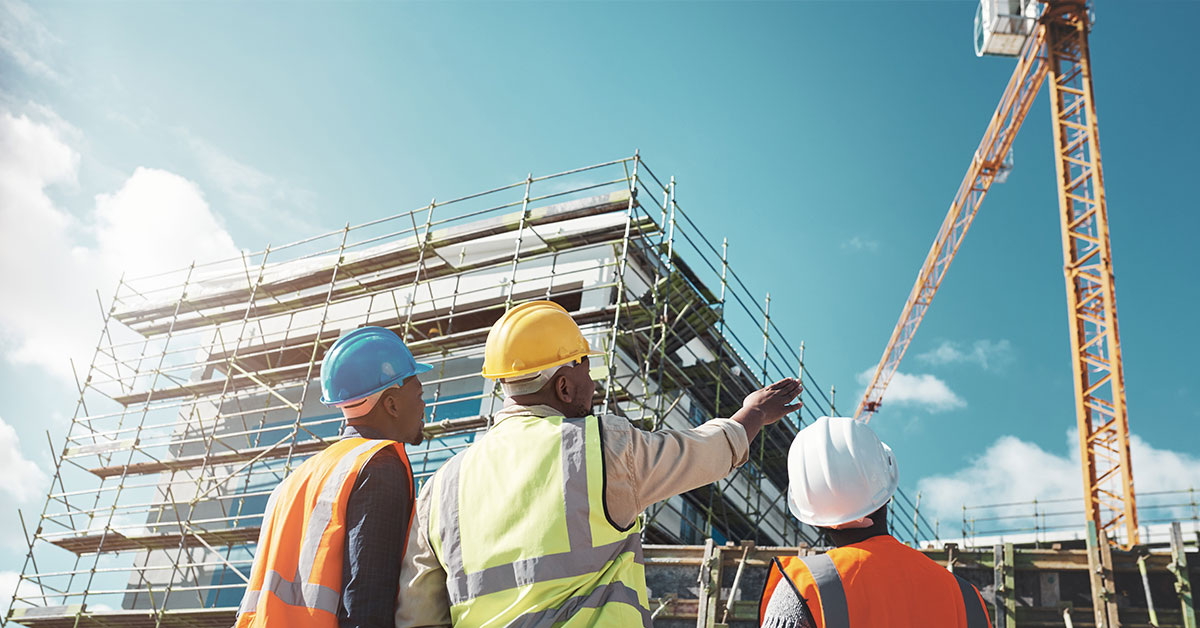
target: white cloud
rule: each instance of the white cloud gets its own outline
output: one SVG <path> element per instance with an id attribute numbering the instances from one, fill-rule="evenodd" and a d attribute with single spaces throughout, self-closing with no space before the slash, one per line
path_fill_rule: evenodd
<path id="1" fill-rule="evenodd" d="M 841 244 L 841 248 L 845 250 L 876 252 L 879 248 L 879 242 L 873 239 L 856 235 Z"/>
<path id="2" fill-rule="evenodd" d="M 962 363 L 974 363 L 986 370 L 994 368 L 1002 368 L 1013 361 L 1013 354 L 1011 343 L 1004 339 L 997 341 L 984 339 L 975 341 L 969 345 L 948 341 L 943 341 L 933 349 L 917 356 L 917 360 L 934 365 L 940 365 Z"/>
<path id="3" fill-rule="evenodd" d="M 0 418 L 0 499 L 6 506 L 0 518 L 0 552 L 17 551 L 25 546 L 26 539 L 20 525 L 16 510 L 25 506 L 26 524 L 35 525 L 37 521 L 29 521 L 30 514 L 45 495 L 49 484 L 49 476 L 38 464 L 28 458 L 28 443 L 22 444 L 14 427 Z M 0 609 L 10 597 L 13 585 L 4 582 L 4 574 L 0 573 Z"/>
<path id="4" fill-rule="evenodd" d="M 117 193 L 97 195 L 95 214 L 96 253 L 112 271 L 127 270 L 139 275 L 183 267 L 196 259 L 220 259 L 235 256 L 239 253 L 231 237 L 210 210 L 200 189 L 193 183 L 182 177 L 163 170 L 138 168 Z"/>
<path id="5" fill-rule="evenodd" d="M 1030 502 L 1034 499 L 1080 498 L 1082 492 L 1079 465 L 1069 455 L 1061 456 L 1044 450 L 1037 445 L 1010 435 L 1000 437 L 981 454 L 974 458 L 963 468 L 947 474 L 920 479 L 918 486 L 922 494 L 922 509 L 926 504 L 944 520 L 960 520 L 963 506 L 1020 502 Z"/>
<path id="6" fill-rule="evenodd" d="M 43 601 L 36 597 L 41 595 L 39 587 L 34 583 L 27 580 L 23 581 L 19 580 L 19 573 L 12 571 L 0 571 L 0 605 L 7 608 L 8 602 L 11 601 L 14 590 L 18 589 L 18 582 L 20 583 L 19 590 L 20 595 L 24 597 L 34 597 L 30 601 L 35 604 L 39 604 Z"/>
<path id="7" fill-rule="evenodd" d="M 1059 511 L 1067 514 L 1041 520 L 1042 525 L 1082 527 L 1082 483 L 1077 431 L 1071 428 L 1066 434 L 1063 451 L 1048 451 L 1035 444 L 1010 435 L 1001 437 L 962 468 L 949 473 L 923 478 L 917 483 L 922 496 L 921 508 L 928 520 L 939 518 L 943 524 L 961 522 L 964 506 L 984 506 L 1019 503 L 1023 505 L 996 509 L 971 510 L 976 517 L 1000 514 L 1016 516 L 1017 518 L 978 524 L 977 532 L 999 529 L 1010 529 L 1030 525 L 1034 499 L 1041 502 L 1064 499 L 1072 501 L 1053 505 L 1041 504 L 1041 512 Z M 1151 493 L 1200 487 L 1200 459 L 1190 454 L 1155 448 L 1136 435 L 1131 435 L 1131 451 L 1136 493 L 1142 496 L 1139 500 L 1140 515 L 1145 519 L 1191 518 L 1191 514 L 1187 506 L 1170 506 L 1187 500 L 1179 496 L 1156 496 Z M 948 535 L 944 524 L 942 537 Z"/>
<path id="8" fill-rule="evenodd" d="M 883 401 L 885 406 L 897 405 L 921 407 L 931 412 L 938 412 L 966 407 L 966 402 L 950 389 L 944 381 L 930 374 L 909 374 L 897 371 L 889 382 Z M 864 386 L 869 384 L 876 368 L 872 367 L 858 374 L 857 381 Z"/>
<path id="9" fill-rule="evenodd" d="M 211 260 L 236 256 L 239 252 L 195 183 L 163 170 L 138 168 L 116 193 L 97 195 L 93 208 L 80 218 L 57 207 L 47 190 L 75 187 L 81 157 L 64 136 L 70 136 L 65 123 L 52 116 L 43 121 L 0 111 L 0 268 L 0 292 L 12 306 L 0 308 L 0 353 L 13 362 L 39 366 L 70 380 L 69 357 L 81 370 L 88 363 L 98 337 L 100 318 L 96 289 L 108 296 L 123 271 L 135 276 L 185 266 L 194 259 Z"/>
<path id="10" fill-rule="evenodd" d="M 0 493 L 8 498 L 8 502 L 25 503 L 43 495 L 48 477 L 37 464 L 26 458 L 20 445 L 18 437 L 13 427 L 0 418 Z"/>

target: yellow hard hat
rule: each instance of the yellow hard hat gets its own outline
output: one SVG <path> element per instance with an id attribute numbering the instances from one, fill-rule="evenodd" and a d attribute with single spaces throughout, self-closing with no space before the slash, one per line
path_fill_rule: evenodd
<path id="1" fill-rule="evenodd" d="M 568 312 L 561 306 L 551 301 L 542 300 L 523 303 L 512 308 L 493 325 L 487 337 L 482 375 L 491 379 L 514 378 L 571 362 L 589 355 L 600 355 L 591 350 L 588 342 Z"/>

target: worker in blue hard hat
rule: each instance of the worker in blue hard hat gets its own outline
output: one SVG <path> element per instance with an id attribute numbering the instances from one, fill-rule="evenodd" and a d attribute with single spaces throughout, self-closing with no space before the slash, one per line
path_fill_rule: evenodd
<path id="1" fill-rule="evenodd" d="M 391 627 L 399 595 L 400 569 L 412 520 L 414 491 L 412 471 L 403 444 L 421 444 L 425 404 L 418 375 L 432 367 L 417 362 L 403 341 L 392 331 L 378 327 L 363 327 L 343 334 L 326 353 L 321 368 L 322 403 L 339 408 L 347 422 L 339 440 L 298 467 L 272 493 L 265 510 L 250 581 L 238 614 L 237 627 L 261 626 L 342 628 Z"/>

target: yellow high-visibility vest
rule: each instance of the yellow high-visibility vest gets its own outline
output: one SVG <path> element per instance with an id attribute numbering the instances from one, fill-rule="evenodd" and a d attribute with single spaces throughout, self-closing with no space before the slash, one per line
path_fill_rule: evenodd
<path id="1" fill-rule="evenodd" d="M 650 626 L 639 522 L 623 529 L 611 522 L 604 509 L 604 462 L 599 419 L 592 416 L 575 419 L 513 415 L 502 420 L 472 446 L 446 463 L 433 477 L 429 527 L 431 546 L 448 575 L 447 586 L 454 627 L 518 626 Z"/>

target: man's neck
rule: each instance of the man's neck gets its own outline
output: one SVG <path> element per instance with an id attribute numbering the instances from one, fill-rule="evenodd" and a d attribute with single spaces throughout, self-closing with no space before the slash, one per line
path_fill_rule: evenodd
<path id="1" fill-rule="evenodd" d="M 343 429 L 341 437 L 345 438 L 358 437 L 371 439 L 394 440 L 389 438 L 380 430 L 367 424 L 357 423 L 347 423 Z"/>
<path id="2" fill-rule="evenodd" d="M 836 548 L 861 542 L 870 538 L 888 534 L 886 509 L 884 509 L 872 515 L 872 525 L 864 528 L 848 529 L 839 530 L 830 528 L 822 528 Z"/>
<path id="3" fill-rule="evenodd" d="M 556 399 L 552 398 L 547 399 L 545 396 L 535 394 L 506 398 L 504 404 L 505 408 L 521 407 L 526 408 L 537 406 L 542 406 L 552 408 L 560 415 L 567 416 L 567 414 L 560 406 Z"/>

